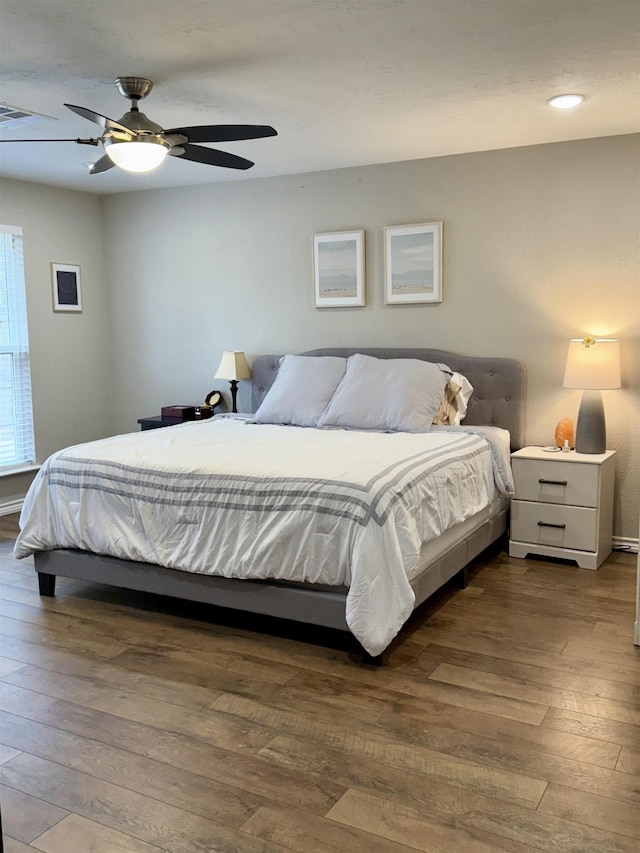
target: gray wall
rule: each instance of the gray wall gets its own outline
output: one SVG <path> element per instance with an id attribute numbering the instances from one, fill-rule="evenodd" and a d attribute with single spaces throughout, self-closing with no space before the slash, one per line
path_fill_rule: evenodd
<path id="1" fill-rule="evenodd" d="M 524 361 L 529 375 L 528 441 L 549 444 L 559 418 L 576 415 L 581 392 L 561 388 L 568 340 L 588 332 L 618 336 L 623 340 L 624 389 L 605 393 L 610 446 L 619 450 L 615 528 L 618 535 L 636 537 L 640 484 L 637 448 L 639 363 L 638 137 L 623 136 L 241 182 L 104 197 L 106 251 L 112 268 L 121 272 L 111 280 L 114 324 L 114 365 L 118 381 L 117 430 L 131 429 L 137 416 L 156 413 L 162 404 L 198 401 L 214 386 L 226 391 L 228 383 L 212 379 L 222 349 L 243 349 L 249 354 L 295 351 L 327 345 L 411 345 L 449 348 L 467 354 L 511 356 Z M 382 229 L 385 225 L 444 221 L 444 304 L 384 307 L 382 295 Z M 367 307 L 315 310 L 312 293 L 311 235 L 317 232 L 366 228 Z M 241 383 L 241 405 L 248 406 L 247 383 Z"/>
<path id="2" fill-rule="evenodd" d="M 0 184 L 0 222 L 23 227 L 25 271 L 37 458 L 40 462 L 58 448 L 110 434 L 109 410 L 105 394 L 110 382 L 108 303 L 105 270 L 100 199 L 96 196 L 23 182 L 2 180 Z M 50 262 L 80 264 L 83 313 L 53 313 L 50 269 Z M 0 505 L 22 499 L 34 474 L 0 476 Z"/>
<path id="3" fill-rule="evenodd" d="M 90 257 L 86 263 L 94 301 L 80 317 L 51 314 L 49 293 L 35 295 L 29 280 L 30 326 L 70 335 L 58 343 L 72 359 L 72 412 L 48 391 L 48 406 L 37 411 L 39 449 L 137 428 L 136 418 L 158 413 L 162 404 L 198 402 L 215 386 L 226 392 L 229 383 L 212 379 L 223 349 L 244 349 L 248 356 L 334 345 L 409 345 L 441 347 L 468 354 L 517 357 L 527 366 L 529 383 L 527 441 L 548 444 L 558 419 L 576 416 L 580 393 L 561 386 L 568 339 L 588 333 L 621 337 L 624 389 L 604 393 L 610 445 L 618 451 L 615 529 L 617 536 L 637 537 L 640 473 L 637 449 L 640 314 L 638 177 L 638 136 L 622 136 L 258 180 L 102 197 L 102 222 L 93 197 L 20 184 L 26 217 L 37 215 L 27 205 L 52 199 L 37 221 L 59 218 L 46 248 L 37 252 L 48 273 L 48 260 L 76 261 L 81 245 Z M 382 295 L 382 227 L 436 220 L 444 221 L 444 304 L 384 307 Z M 311 237 L 316 232 L 365 228 L 367 305 L 363 308 L 317 310 L 313 306 Z M 39 346 L 33 354 L 40 386 L 59 383 L 60 362 Z M 58 240 L 74 236 L 75 255 L 59 259 Z M 66 317 L 87 322 L 87 335 L 78 340 L 82 326 L 54 322 Z M 240 409 L 249 406 L 248 383 L 241 383 Z M 105 262 L 99 262 L 102 236 Z"/>

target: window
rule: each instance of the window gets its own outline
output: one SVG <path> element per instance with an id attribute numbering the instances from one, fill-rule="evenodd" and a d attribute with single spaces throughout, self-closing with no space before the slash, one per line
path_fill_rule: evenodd
<path id="1" fill-rule="evenodd" d="M 12 226 L 0 225 L 0 474 L 35 464 L 35 456 L 26 302 L 23 260 L 23 241 L 21 228 Z"/>

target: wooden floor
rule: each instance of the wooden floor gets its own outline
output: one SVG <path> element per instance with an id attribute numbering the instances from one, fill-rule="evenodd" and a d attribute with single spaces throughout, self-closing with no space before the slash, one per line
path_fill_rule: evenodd
<path id="1" fill-rule="evenodd" d="M 416 613 L 382 669 L 364 666 L 339 635 L 317 637 L 278 622 L 279 635 L 258 632 L 274 625 L 248 617 L 232 617 L 219 610 L 59 579 L 56 599 L 39 598 L 32 563 L 11 558 L 16 517 L 0 518 L 0 572 L 2 583 L 0 669 L 0 748 L 2 813 L 6 853 L 132 853 L 233 851 L 237 853 L 366 853 L 543 851 L 585 853 L 640 850 L 640 650 L 633 646 L 635 557 L 616 553 L 597 573 L 546 561 L 519 561 L 497 551 L 474 564 L 467 590 L 446 589 Z"/>

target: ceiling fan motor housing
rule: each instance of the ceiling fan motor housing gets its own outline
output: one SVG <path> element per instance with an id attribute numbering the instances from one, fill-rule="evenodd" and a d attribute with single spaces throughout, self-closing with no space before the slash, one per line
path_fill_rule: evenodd
<path id="1" fill-rule="evenodd" d="M 159 125 L 147 118 L 147 116 L 136 108 L 124 114 L 118 121 L 118 122 L 137 134 L 142 134 L 161 135 L 164 129 Z"/>

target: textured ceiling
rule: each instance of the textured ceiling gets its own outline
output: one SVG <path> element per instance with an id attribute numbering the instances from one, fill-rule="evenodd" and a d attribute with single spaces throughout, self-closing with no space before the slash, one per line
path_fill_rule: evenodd
<path id="1" fill-rule="evenodd" d="M 63 108 L 64 101 L 85 106 L 117 120 L 129 107 L 113 86 L 116 75 L 147 76 L 156 86 L 140 109 L 163 127 L 217 123 L 273 124 L 279 137 L 216 146 L 256 161 L 254 168 L 242 173 L 169 158 L 154 174 L 131 176 L 116 169 L 90 177 L 86 167 L 102 152 L 72 143 L 0 144 L 0 175 L 101 193 L 235 180 L 640 131 L 640 1 L 629 0 L 0 0 L 0 101 L 56 118 L 30 128 L 0 128 L 0 138 L 98 136 L 101 129 Z M 544 103 L 552 94 L 578 91 L 588 100 L 574 112 L 556 111 Z"/>

